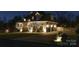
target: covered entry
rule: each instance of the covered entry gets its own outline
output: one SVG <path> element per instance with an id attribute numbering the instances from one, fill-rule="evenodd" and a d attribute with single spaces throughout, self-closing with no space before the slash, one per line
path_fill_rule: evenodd
<path id="1" fill-rule="evenodd" d="M 30 22 L 30 24 L 28 26 L 28 32 L 51 32 L 56 30 L 57 24 L 55 23 L 49 23 L 46 21 L 36 21 L 34 22 Z"/>

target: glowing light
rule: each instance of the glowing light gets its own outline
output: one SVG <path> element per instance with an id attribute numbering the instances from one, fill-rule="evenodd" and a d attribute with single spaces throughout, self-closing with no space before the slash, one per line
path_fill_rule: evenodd
<path id="1" fill-rule="evenodd" d="M 10 31 L 7 29 L 4 31 L 7 33 Z"/>
<path id="2" fill-rule="evenodd" d="M 53 41 L 58 42 L 62 42 L 61 38 L 62 40 L 62 37 L 57 36 L 57 39 Z"/>
<path id="3" fill-rule="evenodd" d="M 50 26 L 53 27 L 53 25 Z"/>
<path id="4" fill-rule="evenodd" d="M 26 21 L 26 19 L 23 20 Z"/>
<path id="5" fill-rule="evenodd" d="M 54 25 L 54 29 L 55 28 L 58 26 Z"/>
<path id="6" fill-rule="evenodd" d="M 24 29 L 20 29 L 20 32 L 24 31 L 22 30 Z"/>
<path id="7" fill-rule="evenodd" d="M 33 32 L 33 28 L 31 27 L 29 31 L 29 32 Z"/>
<path id="8" fill-rule="evenodd" d="M 49 25 L 46 25 L 46 27 L 49 27 Z"/>
<path id="9" fill-rule="evenodd" d="M 44 26 L 43 28 L 43 32 L 46 32 L 46 28 Z"/>

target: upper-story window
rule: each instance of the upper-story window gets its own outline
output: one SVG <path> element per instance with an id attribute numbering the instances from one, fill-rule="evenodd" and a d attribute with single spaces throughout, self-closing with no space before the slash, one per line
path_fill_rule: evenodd
<path id="1" fill-rule="evenodd" d="M 23 27 L 23 23 L 19 23 L 19 27 Z"/>
<path id="2" fill-rule="evenodd" d="M 21 29 L 19 28 L 23 28 L 23 23 L 17 23 L 16 28 Z"/>

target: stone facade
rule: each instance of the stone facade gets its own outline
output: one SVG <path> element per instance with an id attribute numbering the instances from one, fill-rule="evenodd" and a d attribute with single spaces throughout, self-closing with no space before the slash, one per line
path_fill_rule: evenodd
<path id="1" fill-rule="evenodd" d="M 21 32 L 49 32 L 56 31 L 57 25 L 57 23 L 56 22 L 48 21 L 29 21 L 27 22 L 17 22 L 16 24 L 16 28 Z"/>

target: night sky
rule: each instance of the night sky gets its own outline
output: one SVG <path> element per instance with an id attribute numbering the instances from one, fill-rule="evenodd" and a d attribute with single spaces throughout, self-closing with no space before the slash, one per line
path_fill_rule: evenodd
<path id="1" fill-rule="evenodd" d="M 28 15 L 28 12 L 24 11 L 0 11 L 0 20 L 2 20 L 7 21 L 12 19 L 13 17 L 18 16 L 23 16 L 21 17 L 26 16 Z M 4 19 L 5 18 L 7 19 Z"/>
<path id="2" fill-rule="evenodd" d="M 11 19 L 15 16 L 23 16 L 21 17 L 26 16 L 30 13 L 26 11 L 0 11 L 0 18 L 6 18 L 6 20 L 2 19 L 5 21 L 7 21 Z M 49 11 L 51 12 L 47 12 L 45 13 L 50 13 L 52 15 L 57 17 L 61 16 L 65 16 L 69 19 L 73 19 L 71 20 L 75 19 L 75 16 L 79 15 L 79 11 Z"/>

